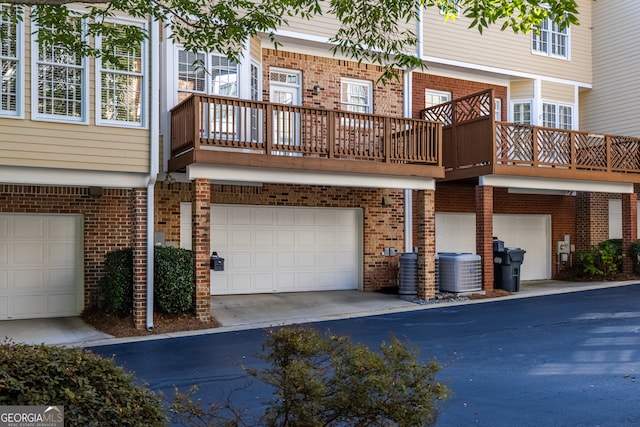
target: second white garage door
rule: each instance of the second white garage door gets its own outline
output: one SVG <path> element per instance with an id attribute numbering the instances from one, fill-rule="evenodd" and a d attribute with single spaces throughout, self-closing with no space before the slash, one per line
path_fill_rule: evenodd
<path id="1" fill-rule="evenodd" d="M 542 280 L 551 278 L 551 217 L 546 215 L 495 214 L 493 222 L 493 235 L 505 242 L 505 246 L 522 248 L 526 250 L 525 259 L 521 271 L 521 280 Z M 465 213 L 436 213 L 436 252 L 476 252 L 475 231 L 475 214 Z"/>
<path id="2" fill-rule="evenodd" d="M 281 207 L 234 205 L 211 205 L 211 249 L 225 259 L 225 271 L 211 271 L 211 295 L 358 289 L 362 275 L 362 213 L 361 209 Z"/>

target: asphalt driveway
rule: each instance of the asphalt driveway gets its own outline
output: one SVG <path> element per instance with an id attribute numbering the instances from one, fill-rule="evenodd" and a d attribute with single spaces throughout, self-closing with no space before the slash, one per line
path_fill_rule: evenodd
<path id="1" fill-rule="evenodd" d="M 314 323 L 315 327 L 349 335 L 356 341 L 376 346 L 392 334 L 404 339 L 419 349 L 423 358 L 434 356 L 444 366 L 438 378 L 451 388 L 453 395 L 442 404 L 438 426 L 635 426 L 640 424 L 640 284 L 612 288 L 530 298 L 499 300 L 482 304 L 453 306 L 351 319 Z M 261 383 L 246 384 L 247 378 L 241 366 L 258 368 L 264 365 L 255 356 L 259 351 L 265 333 L 261 328 L 249 330 L 93 347 L 93 351 L 106 356 L 114 355 L 117 363 L 125 366 L 154 389 L 171 396 L 174 386 L 184 390 L 196 383 L 200 388 L 199 397 L 205 400 L 222 399 L 233 389 L 243 388 L 233 394 L 234 406 L 260 412 L 270 397 L 270 390 Z"/>

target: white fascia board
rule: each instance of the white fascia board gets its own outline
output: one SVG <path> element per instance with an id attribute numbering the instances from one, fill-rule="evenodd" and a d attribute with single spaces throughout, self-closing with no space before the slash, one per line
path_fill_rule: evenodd
<path id="1" fill-rule="evenodd" d="M 201 179 L 207 179 L 217 183 L 231 183 L 239 186 L 246 182 L 248 186 L 260 183 L 293 184 L 350 187 L 383 188 L 427 190 L 435 190 L 435 179 L 428 177 L 414 177 L 379 175 L 321 172 L 298 170 L 259 168 L 250 168 L 221 165 L 214 165 L 192 164 L 187 167 L 187 176 L 188 180 Z"/>
<path id="2" fill-rule="evenodd" d="M 146 188 L 149 181 L 149 173 L 136 173 L 80 170 L 40 168 L 8 166 L 3 166 L 0 170 L 0 183 L 5 184 L 30 185 L 83 187 L 96 186 L 112 188 Z"/>
<path id="3" fill-rule="evenodd" d="M 503 75 L 528 79 L 539 79 L 544 81 L 580 87 L 581 88 L 592 89 L 592 84 L 590 83 L 563 79 L 518 71 L 469 63 L 451 60 L 430 56 L 423 56 L 420 58 L 429 65 L 429 63 L 445 65 L 456 67 L 465 68 L 470 70 Z"/>
<path id="4" fill-rule="evenodd" d="M 584 192 L 597 192 L 627 194 L 633 193 L 633 183 L 604 182 L 560 179 L 525 177 L 519 177 L 499 175 L 488 175 L 479 178 L 479 186 L 487 186 L 507 188 L 514 190 L 535 190 L 547 191 Z"/>

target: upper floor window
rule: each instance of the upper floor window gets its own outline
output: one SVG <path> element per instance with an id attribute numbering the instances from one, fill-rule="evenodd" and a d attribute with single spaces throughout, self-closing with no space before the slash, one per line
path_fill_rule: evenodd
<path id="1" fill-rule="evenodd" d="M 364 80 L 357 80 L 355 79 L 341 78 L 341 102 L 343 109 L 347 111 L 365 113 L 370 115 L 373 111 L 372 93 L 373 89 L 372 82 Z"/>
<path id="2" fill-rule="evenodd" d="M 573 119 L 573 110 L 572 106 L 563 104 L 544 102 L 543 105 L 543 126 L 552 128 L 567 129 L 572 129 Z"/>
<path id="3" fill-rule="evenodd" d="M 512 103 L 512 120 L 514 123 L 525 124 L 531 124 L 531 101 L 516 101 Z"/>
<path id="4" fill-rule="evenodd" d="M 449 92 L 427 89 L 425 91 L 425 109 L 433 106 L 451 101 L 451 93 Z"/>
<path id="5" fill-rule="evenodd" d="M 142 42 L 130 46 L 126 49 L 118 46 L 101 46 L 113 56 L 113 60 L 104 58 L 97 62 L 99 87 L 98 92 L 100 98 L 98 104 L 98 120 L 108 124 L 143 126 L 143 106 L 145 58 L 144 44 Z M 127 25 L 118 23 L 112 23 L 116 30 L 124 32 Z"/>
<path id="6" fill-rule="evenodd" d="M 236 97 L 238 96 L 238 64 L 222 55 L 213 53 L 211 54 L 188 52 L 184 50 L 179 50 L 178 55 L 178 90 L 182 91 L 206 93 L 209 94 Z"/>
<path id="7" fill-rule="evenodd" d="M 19 112 L 18 108 L 19 72 L 21 65 L 21 55 L 19 44 L 21 33 L 21 25 L 17 25 L 10 20 L 3 20 L 0 15 L 0 26 L 5 37 L 0 42 L 0 69 L 2 72 L 0 86 L 0 114 L 17 115 Z M 0 10 L 14 16 L 20 12 L 17 7 L 0 4 Z"/>
<path id="8" fill-rule="evenodd" d="M 86 59 L 76 54 L 67 52 L 63 47 L 54 45 L 45 45 L 35 42 L 34 55 L 33 113 L 36 119 L 60 120 L 82 122 L 86 122 L 87 66 Z M 77 18 L 71 18 L 75 25 L 75 33 L 78 38 L 83 38 L 82 21 Z"/>
<path id="9" fill-rule="evenodd" d="M 494 98 L 494 117 L 495 121 L 501 121 L 502 119 L 502 100 L 499 98 Z"/>
<path id="10" fill-rule="evenodd" d="M 532 32 L 532 49 L 534 53 L 569 59 L 569 35 L 568 28 L 560 29 L 559 25 L 554 23 L 551 19 L 545 19 L 542 23 L 540 28 Z"/>

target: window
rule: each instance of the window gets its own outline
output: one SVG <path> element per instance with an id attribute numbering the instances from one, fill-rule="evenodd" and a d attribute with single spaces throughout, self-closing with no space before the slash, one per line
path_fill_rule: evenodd
<path id="1" fill-rule="evenodd" d="M 347 111 L 371 114 L 373 112 L 372 97 L 372 84 L 370 81 L 350 79 L 343 78 L 341 81 L 341 102 L 343 109 Z"/>
<path id="2" fill-rule="evenodd" d="M 572 129 L 573 107 L 569 105 L 545 102 L 543 105 L 543 126 L 547 127 L 565 129 Z"/>
<path id="3" fill-rule="evenodd" d="M 182 49 L 178 51 L 178 90 L 182 92 L 194 92 L 225 96 L 238 97 L 238 64 L 222 55 L 213 53 L 211 54 L 189 52 Z"/>
<path id="4" fill-rule="evenodd" d="M 60 120 L 80 122 L 86 122 L 87 65 L 86 59 L 75 54 L 66 52 L 62 47 L 54 45 L 41 45 L 34 41 L 34 70 L 33 99 L 34 105 L 33 110 L 35 118 L 50 120 Z M 76 37 L 83 38 L 81 20 L 77 18 L 70 18 L 74 20 Z"/>
<path id="5" fill-rule="evenodd" d="M 433 106 L 451 101 L 451 92 L 440 91 L 427 89 L 425 91 L 425 109 Z"/>
<path id="6" fill-rule="evenodd" d="M 0 68 L 1 72 L 0 93 L 0 114 L 14 115 L 18 115 L 18 98 L 19 72 L 21 65 L 19 48 L 19 44 L 21 32 L 21 25 L 5 21 L 0 16 L 0 26 L 5 37 L 0 42 Z M 14 16 L 19 13 L 17 7 L 0 4 L 0 10 Z"/>
<path id="7" fill-rule="evenodd" d="M 534 53 L 568 59 L 569 57 L 569 39 L 568 28 L 561 30 L 560 29 L 558 24 L 553 23 L 551 19 L 546 19 L 538 30 L 532 32 L 532 49 Z"/>
<path id="8" fill-rule="evenodd" d="M 127 49 L 116 46 L 108 46 L 102 45 L 102 49 L 106 49 L 114 56 L 112 60 L 105 59 L 97 61 L 99 87 L 98 91 L 99 95 L 97 120 L 104 123 L 139 126 L 143 126 L 143 97 L 145 60 L 143 43 L 131 46 Z M 118 32 L 125 32 L 126 24 L 117 24 L 112 25 Z"/>
<path id="9" fill-rule="evenodd" d="M 518 101 L 512 103 L 512 107 L 513 121 L 514 123 L 525 124 L 531 124 L 531 101 Z"/>

